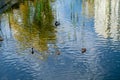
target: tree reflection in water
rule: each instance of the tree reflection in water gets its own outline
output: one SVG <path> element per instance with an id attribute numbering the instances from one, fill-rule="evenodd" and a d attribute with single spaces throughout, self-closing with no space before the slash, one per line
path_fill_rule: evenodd
<path id="1" fill-rule="evenodd" d="M 120 39 L 120 33 L 119 35 L 120 31 L 120 25 L 119 20 L 120 22 L 119 18 L 120 19 L 119 17 L 120 11 L 119 12 L 120 8 L 120 0 L 115 0 L 117 1 L 111 0 L 100 0 L 102 1 L 95 0 L 95 31 L 99 34 L 97 35 L 101 35 L 105 38 L 111 38 L 116 41 L 119 41 Z"/>
<path id="2" fill-rule="evenodd" d="M 10 11 L 10 22 L 14 37 L 18 42 L 21 47 L 22 50 L 25 50 L 29 48 L 31 49 L 34 48 L 34 51 L 38 53 L 41 52 L 44 57 L 48 55 L 49 54 L 44 54 L 49 51 L 47 50 L 49 49 L 48 44 L 55 44 L 56 40 L 55 29 L 52 23 L 54 18 L 53 17 L 51 8 L 49 2 L 50 4 L 50 0 L 35 0 L 31 1 L 24 1 L 24 2 L 20 4 L 20 8 L 18 9 L 13 9 L 11 13 Z"/>

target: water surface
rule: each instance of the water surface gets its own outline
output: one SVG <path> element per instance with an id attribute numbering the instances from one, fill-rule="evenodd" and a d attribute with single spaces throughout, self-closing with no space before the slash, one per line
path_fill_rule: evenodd
<path id="1" fill-rule="evenodd" d="M 32 1 L 26 1 L 20 4 L 19 8 L 11 10 L 1 15 L 1 31 L 0 33 L 4 40 L 3 42 L 0 42 L 0 80 L 119 80 L 120 78 L 120 20 L 120 0 L 62 0 L 45 0 L 48 2 L 43 1 L 36 0 Z M 81 48 L 85 48 L 84 47 L 88 50 L 84 53 L 85 54 L 81 53 Z M 54 25 L 55 21 L 59 21 L 61 25 L 57 26 Z M 34 48 L 34 54 L 31 54 L 32 49 L 30 48 Z"/>

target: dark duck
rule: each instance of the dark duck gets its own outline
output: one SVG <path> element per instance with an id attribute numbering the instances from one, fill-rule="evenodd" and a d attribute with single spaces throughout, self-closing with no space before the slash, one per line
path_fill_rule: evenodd
<path id="1" fill-rule="evenodd" d="M 34 54 L 34 52 L 33 47 L 31 53 Z"/>
<path id="2" fill-rule="evenodd" d="M 0 35 L 0 41 L 3 41 L 3 39 Z"/>
<path id="3" fill-rule="evenodd" d="M 59 26 L 60 24 L 60 22 L 59 21 L 55 21 L 55 26 Z"/>
<path id="4" fill-rule="evenodd" d="M 83 53 L 87 52 L 86 51 L 86 48 L 82 48 L 81 51 Z"/>

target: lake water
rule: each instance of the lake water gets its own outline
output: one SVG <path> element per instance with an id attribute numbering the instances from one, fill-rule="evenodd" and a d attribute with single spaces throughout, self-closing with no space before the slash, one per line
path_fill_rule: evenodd
<path id="1" fill-rule="evenodd" d="M 44 4 L 45 2 L 38 4 L 40 0 L 34 0 L 32 1 L 26 1 L 20 4 L 19 8 L 11 10 L 2 14 L 1 17 L 0 34 L 5 40 L 0 42 L 0 80 L 120 80 L 120 0 L 52 0 Z M 59 26 L 54 25 L 55 21 L 61 22 Z M 82 53 L 80 49 L 85 48 L 87 49 L 85 53 Z M 34 54 L 32 54 L 32 49 L 33 47 Z"/>

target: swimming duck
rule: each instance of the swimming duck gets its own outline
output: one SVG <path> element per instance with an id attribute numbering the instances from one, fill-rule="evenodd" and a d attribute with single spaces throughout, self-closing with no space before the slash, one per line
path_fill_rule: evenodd
<path id="1" fill-rule="evenodd" d="M 4 38 L 0 37 L 0 41 L 3 41 L 3 39 Z"/>
<path id="2" fill-rule="evenodd" d="M 87 52 L 86 51 L 86 48 L 82 48 L 81 51 L 83 53 Z"/>
<path id="3" fill-rule="evenodd" d="M 60 24 L 60 22 L 56 21 L 55 24 L 55 26 L 59 26 Z"/>
<path id="4" fill-rule="evenodd" d="M 60 51 L 58 50 L 56 50 L 56 54 L 59 55 L 60 55 Z"/>
<path id="5" fill-rule="evenodd" d="M 32 47 L 32 52 L 30 53 L 34 54 L 34 51 Z"/>

